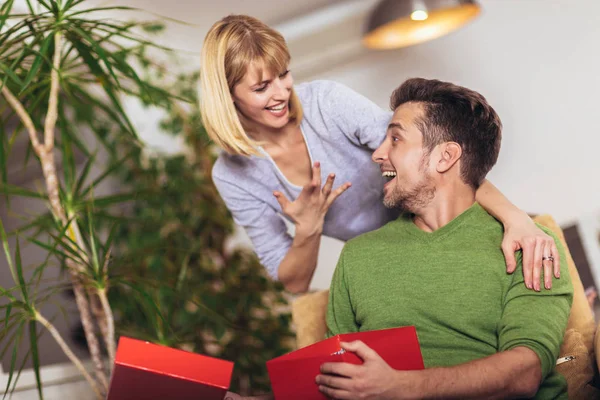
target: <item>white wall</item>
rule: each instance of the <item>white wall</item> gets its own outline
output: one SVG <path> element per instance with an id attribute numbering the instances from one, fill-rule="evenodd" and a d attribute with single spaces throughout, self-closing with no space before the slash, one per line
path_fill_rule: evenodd
<path id="1" fill-rule="evenodd" d="M 409 48 L 382 52 L 368 51 L 351 61 L 326 72 L 307 77 L 332 79 L 346 84 L 386 108 L 391 91 L 408 77 L 422 77 L 446 80 L 480 91 L 496 109 L 503 121 L 504 135 L 499 162 L 489 176 L 490 180 L 515 203 L 530 213 L 551 213 L 560 224 L 570 222 L 582 216 L 600 212 L 600 168 L 599 164 L 600 134 L 598 119 L 600 106 L 600 0 L 482 0 L 483 13 L 476 21 L 459 31 L 434 41 Z M 340 246 L 323 246 L 321 260 L 325 264 L 335 263 Z M 332 266 L 323 264 L 318 267 L 321 273 L 312 284 L 318 287 L 327 286 L 327 274 L 323 272 Z"/>
<path id="2" fill-rule="evenodd" d="M 561 223 L 572 220 L 583 213 L 600 209 L 600 169 L 597 156 L 600 145 L 600 132 L 597 119 L 600 109 L 600 0 L 488 0 L 482 2 L 484 11 L 480 18 L 462 30 L 443 38 L 411 48 L 385 52 L 369 52 L 352 62 L 314 77 L 333 79 L 346 84 L 385 107 L 392 90 L 406 78 L 419 76 L 451 81 L 481 91 L 500 114 L 504 124 L 504 136 L 500 160 L 489 177 L 508 197 L 525 210 L 538 213 L 549 212 Z"/>

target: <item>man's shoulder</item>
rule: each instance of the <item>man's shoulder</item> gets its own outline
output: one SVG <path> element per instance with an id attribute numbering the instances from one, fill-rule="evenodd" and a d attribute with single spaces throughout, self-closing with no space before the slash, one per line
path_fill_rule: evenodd
<path id="1" fill-rule="evenodd" d="M 474 206 L 473 212 L 467 220 L 465 225 L 458 229 L 456 233 L 468 237 L 474 241 L 484 240 L 496 244 L 500 247 L 504 236 L 504 227 L 502 223 L 496 219 L 478 204 Z"/>
<path id="2" fill-rule="evenodd" d="M 558 246 L 562 246 L 562 243 L 557 233 L 550 228 L 538 222 L 535 222 L 536 226 L 539 228 L 554 239 L 557 245 Z"/>

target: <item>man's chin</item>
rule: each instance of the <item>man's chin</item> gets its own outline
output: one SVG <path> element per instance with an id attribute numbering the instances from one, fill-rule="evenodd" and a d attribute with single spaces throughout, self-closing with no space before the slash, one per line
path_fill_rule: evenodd
<path id="1" fill-rule="evenodd" d="M 403 213 L 407 212 L 412 213 L 410 209 L 410 205 L 411 203 L 409 199 L 391 195 L 388 195 L 383 197 L 383 204 L 386 208 L 394 210 L 398 210 Z"/>
<path id="2" fill-rule="evenodd" d="M 399 205 L 397 201 L 390 196 L 385 196 L 383 199 L 383 204 L 386 208 L 390 209 L 394 209 L 399 208 Z"/>

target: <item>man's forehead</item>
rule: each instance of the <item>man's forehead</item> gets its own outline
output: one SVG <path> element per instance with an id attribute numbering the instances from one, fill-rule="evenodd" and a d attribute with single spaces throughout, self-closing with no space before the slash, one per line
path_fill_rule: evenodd
<path id="1" fill-rule="evenodd" d="M 403 103 L 403 104 L 396 108 L 392 117 L 391 124 L 398 124 L 406 128 L 406 124 L 413 124 L 416 118 L 418 118 L 422 116 L 424 112 L 423 104 L 413 102 Z"/>

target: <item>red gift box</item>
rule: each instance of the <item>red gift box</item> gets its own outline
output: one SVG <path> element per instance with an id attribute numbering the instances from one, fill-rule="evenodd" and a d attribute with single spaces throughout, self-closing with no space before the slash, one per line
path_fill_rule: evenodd
<path id="1" fill-rule="evenodd" d="M 327 400 L 327 397 L 320 392 L 315 381 L 316 376 L 320 374 L 320 366 L 327 362 L 345 362 L 355 364 L 362 364 L 362 360 L 352 352 L 347 352 L 342 349 L 340 343 L 360 340 L 376 352 L 393 368 L 397 370 L 418 370 L 424 368 L 422 356 L 415 326 L 404 327 L 355 333 L 341 334 L 268 361 L 267 367 L 271 382 L 272 390 L 276 400 Z"/>
<path id="2" fill-rule="evenodd" d="M 229 387 L 234 364 L 231 362 L 133 339 L 121 336 L 118 347 L 107 400 L 142 400 L 185 399 L 222 400 Z"/>

